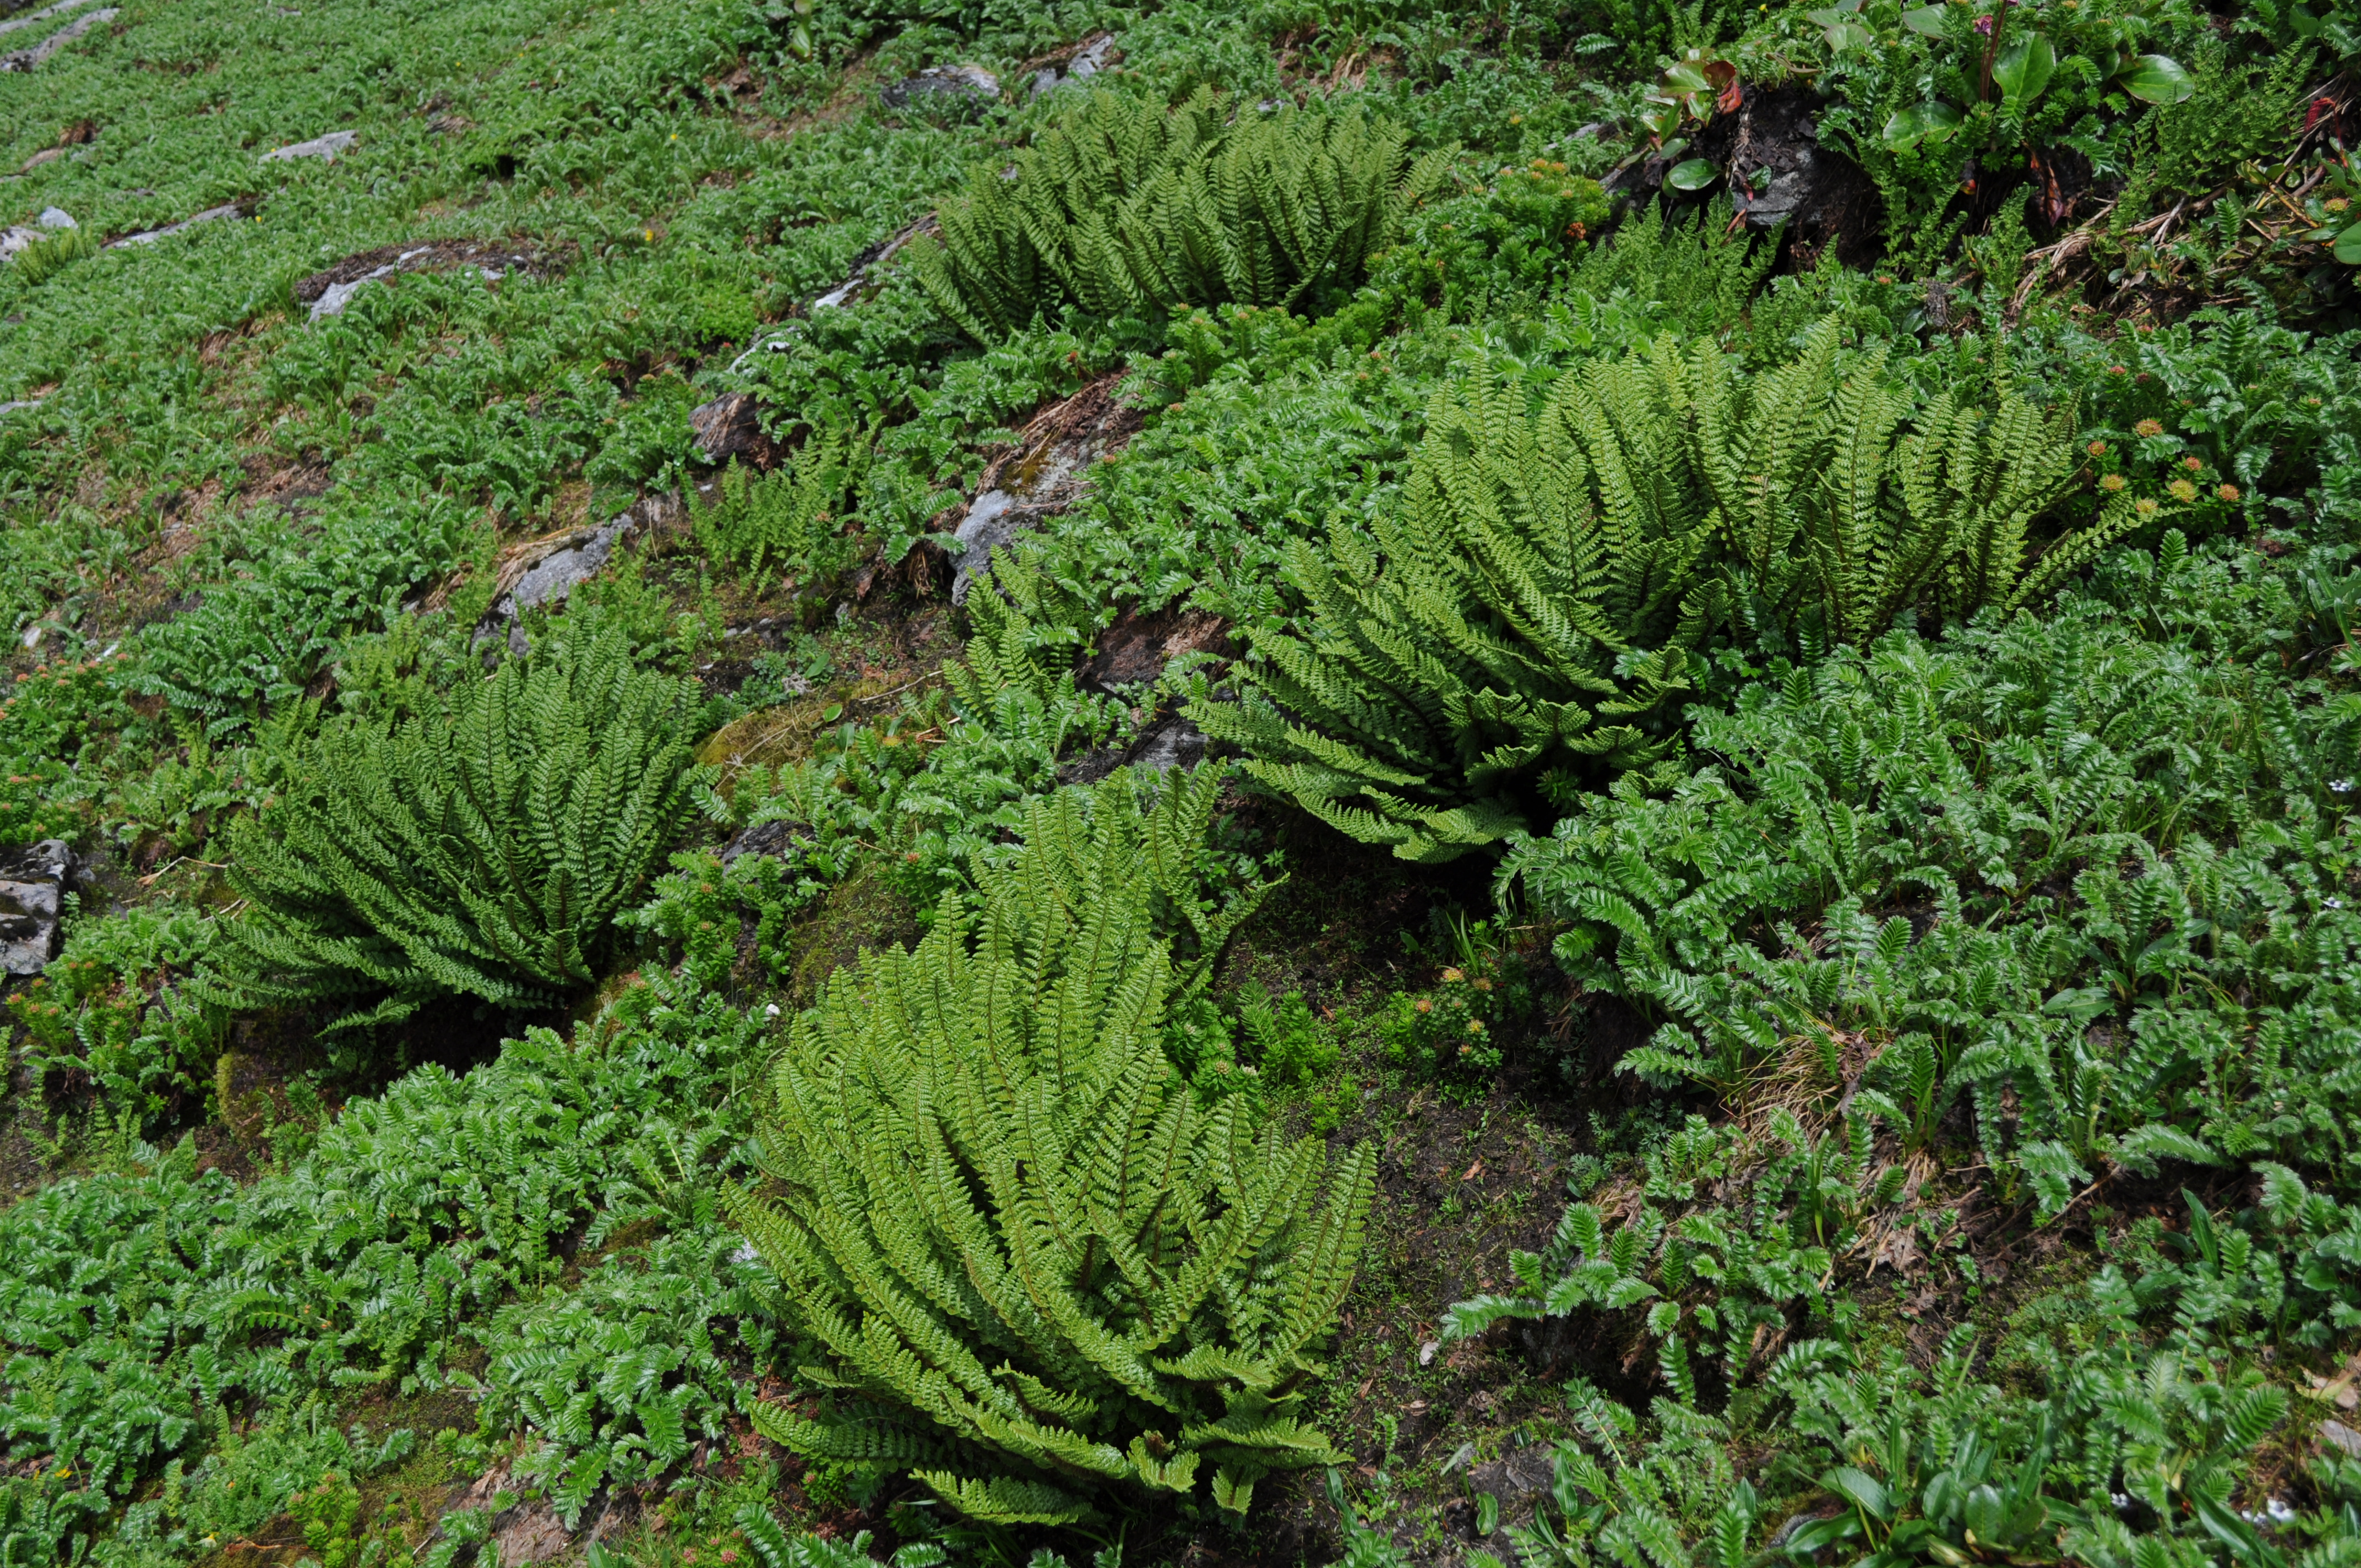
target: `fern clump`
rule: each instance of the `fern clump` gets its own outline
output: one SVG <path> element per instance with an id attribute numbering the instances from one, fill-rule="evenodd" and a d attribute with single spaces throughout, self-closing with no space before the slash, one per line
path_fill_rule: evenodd
<path id="1" fill-rule="evenodd" d="M 1946 392 L 1916 415 L 1875 350 L 1840 377 L 1834 322 L 1812 330 L 1795 361 L 1750 377 L 1710 341 L 1684 356 L 1672 343 L 1563 376 L 1534 417 L 1519 385 L 1488 377 L 1438 394 L 1400 508 L 1366 536 L 1340 521 L 1323 551 L 1299 540 L 1288 564 L 1307 607 L 1292 626 L 1257 630 L 1239 702 L 1218 702 L 1202 686 L 1189 711 L 1207 733 L 1245 749 L 1249 773 L 1351 835 L 1417 861 L 1447 860 L 1528 828 L 1546 800 L 1564 805 L 1598 776 L 1678 766 L 1681 700 L 1712 646 L 1736 641 L 1781 654 L 1866 641 L 1908 612 L 1933 625 L 2031 603 L 2142 518 L 2127 502 L 2043 550 L 2036 528 L 2071 485 L 2074 422 L 2011 398 L 1986 411 Z"/>
<path id="2" fill-rule="evenodd" d="M 1617 425 L 1619 383 L 1631 369 L 1612 366 L 1562 379 L 1538 421 L 1526 415 L 1523 390 L 1486 378 L 1438 395 L 1399 511 L 1376 522 L 1374 541 L 1339 522 L 1323 550 L 1298 540 L 1288 565 L 1308 604 L 1294 628 L 1254 633 L 1255 663 L 1239 703 L 1212 701 L 1202 689 L 1189 712 L 1208 734 L 1244 748 L 1249 772 L 1347 833 L 1413 861 L 1445 861 L 1523 827 L 1541 783 L 1592 765 L 1617 771 L 1666 762 L 1678 754 L 1675 700 L 1689 688 L 1689 651 L 1702 642 L 1708 622 L 1693 603 L 1713 539 L 1704 518 L 1662 492 L 1680 477 L 1675 428 L 1645 420 Z"/>
<path id="3" fill-rule="evenodd" d="M 743 465 L 732 465 L 720 475 L 717 495 L 709 501 L 690 491 L 690 521 L 700 549 L 708 556 L 741 568 L 751 577 L 760 577 L 766 569 L 826 574 L 842 566 L 851 553 L 841 530 L 852 489 L 861 477 L 862 452 L 848 429 L 816 435 L 797 451 L 791 466 L 758 478 Z"/>
<path id="4" fill-rule="evenodd" d="M 1202 1105 L 1176 1073 L 1162 1043 L 1168 1007 L 1200 994 L 1212 957 L 1244 908 L 1210 911 L 1198 895 L 1197 859 L 1222 775 L 1209 767 L 1138 806 L 1120 774 L 1083 809 L 1072 790 L 1035 804 L 1023 849 L 998 867 L 977 857 L 975 890 L 916 949 L 872 956 L 797 1023 L 775 1071 L 776 1104 L 763 1135 L 765 1195 L 739 1195 L 734 1214 L 780 1280 L 784 1312 L 821 1354 L 806 1384 L 837 1391 L 834 1409 L 811 1419 L 766 1405 L 753 1417 L 763 1432 L 802 1452 L 857 1464 L 907 1467 L 969 1517 L 990 1522 L 1068 1522 L 1092 1516 L 1102 1493 L 1196 1494 L 1240 1512 L 1267 1472 L 1337 1463 L 1342 1455 L 1301 1418 L 1305 1389 L 1359 1253 L 1374 1163 L 1363 1145 L 1329 1174 L 1317 1139 L 1290 1140 L 1231 1095 Z"/>
<path id="5" fill-rule="evenodd" d="M 1099 93 L 1016 158 L 1013 176 L 983 168 L 939 211 L 940 238 L 913 245 L 910 262 L 920 286 L 949 318 L 980 341 L 994 341 L 1025 327 L 1042 309 L 1067 303 L 1104 316 L 1221 302 L 1293 308 L 1317 286 L 1355 282 L 1371 256 L 1397 240 L 1410 208 L 1442 183 L 1448 159 L 1440 152 L 1411 163 L 1402 129 L 1356 113 L 1246 115 L 1232 122 L 1227 100 L 1203 88 L 1177 108 Z"/>
<path id="6" fill-rule="evenodd" d="M 560 627 L 544 647 L 452 692 L 410 719 L 353 718 L 330 726 L 291 767 L 284 797 L 231 830 L 228 880 L 249 906 L 240 920 L 224 922 L 202 989 L 229 1006 L 346 1005 L 332 1030 L 398 1020 L 439 995 L 468 995 L 507 1010 L 547 1005 L 592 981 L 609 925 L 679 823 L 690 795 L 695 686 L 635 666 L 620 630 L 579 631 L 569 641 Z"/>

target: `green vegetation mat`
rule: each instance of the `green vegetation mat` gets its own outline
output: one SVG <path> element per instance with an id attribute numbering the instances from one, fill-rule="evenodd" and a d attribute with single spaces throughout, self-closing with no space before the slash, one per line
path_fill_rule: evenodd
<path id="1" fill-rule="evenodd" d="M 2361 1564 L 2361 19 L 2349 0 L 0 0 L 0 1568 L 812 1568 L 1218 1564 L 2281 1568 Z"/>

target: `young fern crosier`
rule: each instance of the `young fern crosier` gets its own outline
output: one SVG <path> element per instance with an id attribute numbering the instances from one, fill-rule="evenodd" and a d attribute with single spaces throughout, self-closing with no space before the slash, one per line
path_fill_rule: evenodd
<path id="1" fill-rule="evenodd" d="M 353 718 L 324 729 L 280 802 L 234 828 L 231 883 L 250 905 L 241 919 L 225 922 L 198 992 L 236 1010 L 277 1005 L 349 1004 L 332 1031 L 398 1020 L 440 994 L 467 994 L 508 1010 L 546 1005 L 596 978 L 595 958 L 611 917 L 634 893 L 691 799 L 694 685 L 635 667 L 621 631 L 588 632 L 559 626 L 541 650 L 507 663 L 489 680 L 462 682 L 432 715 L 398 723 Z"/>
<path id="2" fill-rule="evenodd" d="M 1292 307 L 1321 282 L 1352 283 L 1370 256 L 1399 238 L 1407 212 L 1443 181 L 1449 159 L 1442 152 L 1408 163 L 1404 131 L 1356 114 L 1283 113 L 1229 121 L 1227 101 L 1206 88 L 1175 109 L 1099 93 L 1016 159 L 1013 178 L 995 168 L 979 170 L 939 214 L 941 236 L 909 247 L 915 277 L 943 313 L 979 341 L 991 342 L 1026 326 L 1042 308 L 1066 302 L 1100 315 L 1227 302 Z"/>
<path id="3" fill-rule="evenodd" d="M 1301 1418 L 1315 1343 L 1328 1332 L 1360 1251 L 1374 1166 L 1365 1144 L 1328 1174 L 1317 1139 L 1290 1140 L 1231 1096 L 1202 1106 L 1171 1068 L 1161 1040 L 1167 1006 L 1202 990 L 1213 958 L 1252 899 L 1216 909 L 1200 897 L 1197 865 L 1222 771 L 1209 766 L 1150 801 L 1120 773 L 1082 806 L 1073 790 L 1034 803 L 1022 850 L 997 868 L 976 858 L 976 893 L 912 951 L 888 950 L 830 985 L 780 1058 L 763 1146 L 764 1191 L 733 1194 L 732 1215 L 780 1277 L 783 1310 L 823 1355 L 806 1383 L 837 1390 L 834 1409 L 814 1418 L 758 1406 L 756 1426 L 797 1451 L 859 1464 L 908 1467 L 954 1508 L 983 1522 L 1057 1524 L 1090 1518 L 1106 1491 L 1197 1493 L 1241 1513 L 1262 1475 L 1340 1461 L 1327 1439 Z"/>
<path id="4" fill-rule="evenodd" d="M 2127 502 L 2037 552 L 2036 528 L 2072 482 L 2072 415 L 2050 417 L 2013 398 L 1988 412 L 1945 393 L 1915 418 L 1875 353 L 1839 382 L 1833 320 L 1814 329 L 1791 364 L 1749 377 L 1711 341 L 1683 356 L 1672 343 L 1562 377 L 1537 418 L 1489 377 L 1438 396 L 1398 513 L 1373 525 L 1374 542 L 1339 523 L 1323 552 L 1299 542 L 1289 563 L 1307 609 L 1293 626 L 1257 632 L 1237 703 L 1215 702 L 1202 685 L 1189 710 L 1201 728 L 1246 751 L 1248 772 L 1347 833 L 1413 861 L 1448 860 L 1527 828 L 1542 798 L 1564 799 L 1597 776 L 1676 763 L 1683 734 L 1676 704 L 1710 643 L 1738 636 L 1782 654 L 1866 641 L 1911 609 L 1936 625 L 2032 603 L 2142 519 Z"/>

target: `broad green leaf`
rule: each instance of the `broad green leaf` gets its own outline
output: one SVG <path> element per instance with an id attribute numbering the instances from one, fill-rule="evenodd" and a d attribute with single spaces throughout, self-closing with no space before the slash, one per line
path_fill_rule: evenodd
<path id="1" fill-rule="evenodd" d="M 2361 223 L 2356 223 L 2336 236 L 2333 253 L 2338 261 L 2352 265 L 2361 265 Z"/>
<path id="2" fill-rule="evenodd" d="M 1702 159 L 1689 159 L 1673 167 L 1664 177 L 1667 187 L 1681 191 L 1697 191 L 1710 185 L 1719 176 L 1719 171 L 1708 160 Z"/>
<path id="3" fill-rule="evenodd" d="M 1946 103 L 1932 101 L 1900 110 L 1889 120 L 1883 131 L 1883 139 L 1890 149 L 1904 150 L 1924 140 L 1944 141 L 1956 132 L 1963 120 L 1960 111 Z"/>
<path id="4" fill-rule="evenodd" d="M 2057 60 L 2054 48 L 2045 36 L 2036 33 L 2018 38 L 2004 49 L 1994 65 L 1993 77 L 2009 101 L 2021 104 L 2030 103 L 2043 93 L 2054 73 Z"/>
<path id="5" fill-rule="evenodd" d="M 2176 61 L 2163 55 L 2150 54 L 2137 57 L 2120 77 L 2124 89 L 2134 96 L 2150 104 L 2169 104 L 2185 102 L 2195 92 L 2195 84 L 2186 70 Z"/>
<path id="6" fill-rule="evenodd" d="M 1892 1518 L 1893 1505 L 1887 1489 L 1873 1477 L 1855 1467 L 1847 1465 L 1835 1467 L 1821 1477 L 1822 1486 L 1847 1497 L 1867 1515 L 1882 1521 Z"/>
<path id="7" fill-rule="evenodd" d="M 1910 30 L 1928 37 L 1939 37 L 1943 34 L 1945 7 L 1940 5 L 1929 5 L 1904 12 L 1901 18 L 1903 25 Z"/>
<path id="8" fill-rule="evenodd" d="M 1823 28 L 1827 41 L 1832 49 L 1862 47 L 1875 42 L 1874 35 L 1856 19 L 1859 7 L 1857 4 L 1848 3 L 1813 10 L 1806 13 L 1807 18 Z"/>
<path id="9" fill-rule="evenodd" d="M 1706 75 L 1693 62 L 1677 61 L 1664 71 L 1660 85 L 1664 91 L 1675 95 L 1685 95 L 1709 91 L 1711 85 Z"/>

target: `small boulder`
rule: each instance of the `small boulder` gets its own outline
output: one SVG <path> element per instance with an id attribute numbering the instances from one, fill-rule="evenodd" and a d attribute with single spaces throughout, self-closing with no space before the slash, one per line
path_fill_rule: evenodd
<path id="1" fill-rule="evenodd" d="M 353 147 L 357 138 L 354 131 L 335 131 L 305 141 L 281 147 L 263 155 L 260 161 L 264 162 L 314 159 L 331 162 Z"/>
<path id="2" fill-rule="evenodd" d="M 988 573 L 994 554 L 1046 517 L 1065 510 L 1087 492 L 1089 466 L 1122 448 L 1140 425 L 1140 414 L 1114 397 L 1116 377 L 1092 383 L 1070 398 L 1043 409 L 1027 426 L 1018 444 L 988 467 L 945 549 L 956 563 L 950 594 L 954 603 L 963 605 L 974 581 Z"/>
<path id="3" fill-rule="evenodd" d="M 1746 85 L 1738 110 L 1720 114 L 1694 139 L 1690 152 L 1720 169 L 1733 203 L 1751 232 L 1766 234 L 1784 226 L 1787 240 L 1806 252 L 1799 264 L 1834 240 L 1849 258 L 1858 257 L 1878 242 L 1882 209 L 1874 183 L 1861 168 L 1841 151 L 1817 142 L 1817 115 L 1823 102 L 1808 86 L 1794 85 L 1767 89 Z"/>
<path id="4" fill-rule="evenodd" d="M 205 209 L 181 221 L 154 229 L 134 233 L 108 242 L 107 249 L 147 245 L 202 225 L 241 215 L 241 207 L 234 203 Z"/>
<path id="5" fill-rule="evenodd" d="M 31 47 L 0 54 L 0 72 L 31 71 L 66 46 L 78 40 L 96 27 L 112 21 L 119 13 L 115 7 L 107 7 L 83 15 Z M 40 17 L 52 15 L 64 7 L 53 6 L 35 15 Z"/>
<path id="6" fill-rule="evenodd" d="M 771 820 L 758 823 L 741 831 L 719 851 L 718 859 L 725 868 L 740 859 L 750 856 L 785 860 L 790 850 L 812 843 L 812 837 L 807 825 L 784 820 Z"/>
<path id="7" fill-rule="evenodd" d="M 1160 774 L 1175 768 L 1191 772 L 1204 758 L 1208 739 L 1191 721 L 1177 715 L 1169 715 L 1156 720 L 1131 740 L 1102 747 L 1060 765 L 1056 775 L 1061 785 L 1094 784 L 1122 767 Z"/>
<path id="8" fill-rule="evenodd" d="M 1111 64 L 1115 57 L 1113 35 L 1103 34 L 1083 44 L 1066 60 L 1062 73 L 1056 65 L 1046 66 L 1036 71 L 1028 89 L 1028 96 L 1037 98 L 1049 92 L 1088 81 Z"/>
<path id="9" fill-rule="evenodd" d="M 1000 98 L 1001 87 L 996 76 L 976 65 L 961 65 L 950 67 L 931 67 L 884 87 L 880 93 L 880 104 L 889 110 L 911 112 L 931 119 L 965 119 Z"/>
<path id="10" fill-rule="evenodd" d="M 1173 607 L 1149 616 L 1127 610 L 1096 638 L 1096 652 L 1077 672 L 1077 684 L 1084 690 L 1102 693 L 1161 678 L 1172 661 L 1191 652 L 1207 652 L 1228 657 L 1234 651 L 1224 620 L 1211 613 Z"/>
<path id="11" fill-rule="evenodd" d="M 770 444 L 760 424 L 761 405 L 751 393 L 730 392 L 692 410 L 688 419 L 701 456 L 709 464 L 720 464 L 733 457 L 745 457 L 759 462 L 769 455 Z"/>
<path id="12" fill-rule="evenodd" d="M 71 888 L 80 869 L 80 861 L 63 840 L 48 839 L 24 849 L 0 853 L 0 971 L 17 977 L 38 976 L 55 955 L 64 894 Z"/>
<path id="13" fill-rule="evenodd" d="M 603 524 L 560 532 L 513 546 L 504 554 L 496 577 L 501 588 L 474 635 L 477 647 L 503 633 L 512 652 L 523 653 L 527 646 L 521 620 L 522 609 L 566 599 L 575 587 L 598 574 L 619 543 L 633 531 L 653 531 L 678 517 L 677 497 L 650 495 Z"/>

